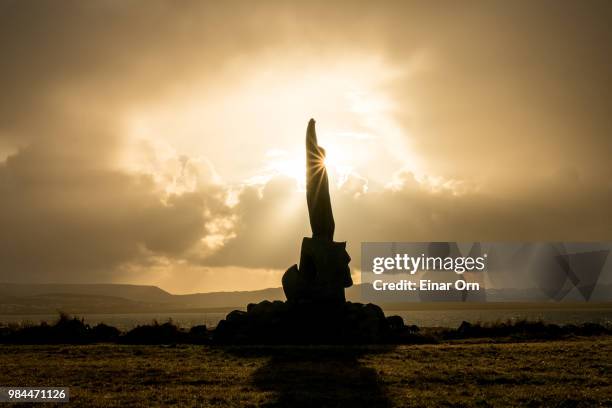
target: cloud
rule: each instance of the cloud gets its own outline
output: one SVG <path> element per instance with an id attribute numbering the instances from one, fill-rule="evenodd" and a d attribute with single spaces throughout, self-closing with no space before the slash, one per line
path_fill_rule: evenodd
<path id="1" fill-rule="evenodd" d="M 195 191 L 168 195 L 162 194 L 151 176 L 130 174 L 106 167 L 80 150 L 74 156 L 62 147 L 54 149 L 33 145 L 9 157 L 0 167 L 0 194 L 3 198 L 0 205 L 0 281 L 81 282 L 98 282 L 116 279 L 122 265 L 129 263 L 147 264 L 153 256 L 178 258 L 207 235 L 206 223 L 223 215 L 225 194 L 220 187 L 212 183 Z M 67 143 L 67 140 L 55 139 L 55 143 Z"/>
<path id="2" fill-rule="evenodd" d="M 286 269 L 298 260 L 302 236 L 310 236 L 307 212 L 305 202 L 305 193 L 297 191 L 295 180 L 282 177 L 276 177 L 262 186 L 249 186 L 244 188 L 238 197 L 238 204 L 232 209 L 236 217 L 234 233 L 235 237 L 214 254 L 195 260 L 202 264 L 212 266 L 239 266 L 255 268 L 265 268 Z"/>
<path id="3" fill-rule="evenodd" d="M 575 179 L 570 183 L 565 172 L 560 172 L 552 177 L 542 180 L 538 185 L 511 197 L 503 197 L 477 189 L 461 190 L 459 195 L 451 182 L 448 188 L 433 188 L 427 180 L 420 182 L 410 173 L 403 173 L 397 176 L 403 182 L 381 190 L 356 195 L 352 186 L 332 191 L 333 210 L 336 222 L 336 240 L 348 241 L 353 268 L 360 268 L 360 242 L 391 241 L 425 242 L 434 241 L 564 241 L 607 240 L 612 223 L 607 214 L 612 203 L 612 189 L 602 186 L 595 192 Z M 196 261 L 205 265 L 228 265 L 244 267 L 285 269 L 299 260 L 299 248 L 302 236 L 310 236 L 304 192 L 297 192 L 293 181 L 273 178 L 259 193 L 256 188 L 245 188 L 236 209 L 236 237 L 215 254 Z"/>
<path id="4" fill-rule="evenodd" d="M 301 237 L 309 235 L 304 193 L 296 190 L 295 181 L 276 177 L 259 186 L 240 184 L 239 175 L 259 176 L 267 150 L 293 148 L 293 133 L 300 143 L 310 106 L 338 106 L 344 99 L 332 99 L 329 83 L 307 103 L 291 92 L 294 83 L 303 90 L 316 83 L 302 73 L 336 73 L 325 80 L 350 77 L 352 63 L 377 61 L 385 70 L 363 63 L 357 77 L 377 78 L 388 70 L 399 73 L 371 84 L 392 114 L 376 138 L 365 120 L 331 130 L 327 136 L 341 145 L 347 163 L 356 158 L 368 163 L 350 174 L 332 194 L 338 239 L 348 241 L 354 267 L 358 265 L 359 242 L 382 240 L 607 240 L 611 229 L 612 125 L 609 113 L 612 106 L 610 2 L 569 3 L 447 2 L 440 4 L 391 2 L 382 7 L 372 2 L 177 2 L 156 1 L 66 2 L 60 8 L 52 1 L 5 1 L 0 4 L 0 220 L 0 281 L 145 281 L 150 267 L 152 282 L 170 282 L 184 270 L 192 278 L 208 269 L 227 274 L 228 290 L 245 270 L 280 272 L 297 261 Z M 163 112 L 182 121 L 182 107 L 193 104 L 194 134 L 183 135 L 184 128 L 172 125 L 159 134 L 163 147 L 154 140 L 133 144 L 140 135 L 129 127 L 138 112 Z M 377 93 L 365 94 L 353 108 L 367 109 Z M 281 99 L 272 107 L 261 95 L 267 91 Z M 289 127 L 273 126 L 290 113 Z M 341 122 L 353 117 L 339 106 Z M 288 86 L 272 93 L 269 83 Z M 236 194 L 230 206 L 227 200 L 229 192 Z M 277 113 L 278 106 L 294 109 Z"/>

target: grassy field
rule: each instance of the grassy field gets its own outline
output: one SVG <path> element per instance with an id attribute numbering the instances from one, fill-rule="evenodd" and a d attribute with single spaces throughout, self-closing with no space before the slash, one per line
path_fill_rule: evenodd
<path id="1" fill-rule="evenodd" d="M 559 341 L 518 343 L 459 342 L 442 344 L 388 347 L 284 347 L 132 346 L 111 344 L 74 346 L 0 346 L 0 386 L 70 386 L 71 406 L 292 406 L 352 406 L 356 407 L 401 406 L 441 407 L 448 406 L 541 406 L 574 407 L 612 406 L 612 337 L 593 337 Z"/>

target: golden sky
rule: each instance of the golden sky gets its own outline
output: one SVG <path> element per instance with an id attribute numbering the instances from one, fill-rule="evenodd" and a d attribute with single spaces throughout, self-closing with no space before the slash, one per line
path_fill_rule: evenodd
<path id="1" fill-rule="evenodd" d="M 158 285 L 174 293 L 255 289 L 280 285 L 280 275 L 298 259 L 301 237 L 309 234 L 304 185 L 304 138 L 308 118 L 316 118 L 320 144 L 327 149 L 337 240 L 347 241 L 353 269 L 358 266 L 360 241 L 610 240 L 612 228 L 612 30 L 612 4 L 607 1 L 571 2 L 443 1 L 351 2 L 201 1 L 0 1 L 0 282 L 120 282 Z"/>

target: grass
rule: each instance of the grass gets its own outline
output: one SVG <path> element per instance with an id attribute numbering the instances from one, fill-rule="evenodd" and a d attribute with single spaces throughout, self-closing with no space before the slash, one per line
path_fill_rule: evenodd
<path id="1" fill-rule="evenodd" d="M 335 319 L 315 322 L 308 324 L 296 319 L 274 320 L 275 313 L 257 315 L 259 320 L 249 320 L 247 312 L 234 311 L 212 331 L 204 325 L 197 325 L 188 329 L 177 326 L 171 319 L 161 324 L 155 320 L 150 324 L 137 326 L 126 332 L 122 332 L 117 328 L 100 323 L 92 327 L 79 317 L 72 317 L 65 313 L 60 313 L 58 320 L 51 324 L 45 323 L 0 324 L 0 344 L 90 344 L 94 343 L 149 344 L 317 344 L 325 343 L 342 344 L 360 344 L 372 342 L 380 344 L 430 344 L 452 339 L 489 338 L 498 341 L 559 340 L 581 336 L 593 336 L 612 335 L 612 326 L 595 323 L 567 324 L 561 326 L 540 321 L 514 320 L 470 323 L 465 321 L 457 328 L 419 328 L 415 325 L 406 326 L 400 316 L 389 316 L 385 319 L 380 310 L 382 320 L 357 319 L 345 326 L 346 321 L 340 324 Z M 294 326 L 294 322 L 301 322 L 298 326 Z M 368 324 L 361 327 L 363 320 Z M 358 305 L 358 310 L 362 310 L 362 305 Z"/>
<path id="2" fill-rule="evenodd" d="M 346 406 L 357 407 L 400 406 L 433 407 L 490 406 L 573 407 L 612 406 L 612 336 L 600 336 L 541 342 L 493 343 L 486 339 L 453 341 L 432 345 L 357 347 L 326 346 L 246 347 L 219 347 L 192 345 L 160 346 L 105 344 L 83 345 L 0 345 L 0 386 L 69 386 L 73 406 L 269 406 Z"/>

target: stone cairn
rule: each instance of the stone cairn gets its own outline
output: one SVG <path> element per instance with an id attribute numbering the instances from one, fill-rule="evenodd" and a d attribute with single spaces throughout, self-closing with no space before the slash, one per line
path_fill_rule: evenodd
<path id="1" fill-rule="evenodd" d="M 247 311 L 233 310 L 224 320 L 220 321 L 215 331 L 213 341 L 222 344 L 319 344 L 378 343 L 385 342 L 399 317 L 394 315 L 395 323 L 386 319 L 381 308 L 376 305 L 345 302 L 345 289 L 353 285 L 349 265 L 351 259 L 346 249 L 346 242 L 335 242 L 333 238 L 335 226 L 330 197 L 328 177 L 324 161 L 326 151 L 318 145 L 315 127 L 315 119 L 310 119 L 306 134 L 306 155 L 307 201 L 312 237 L 303 237 L 299 265 L 295 264 L 286 271 L 282 279 L 282 285 L 287 301 L 264 301 L 257 304 L 248 304 Z"/>

